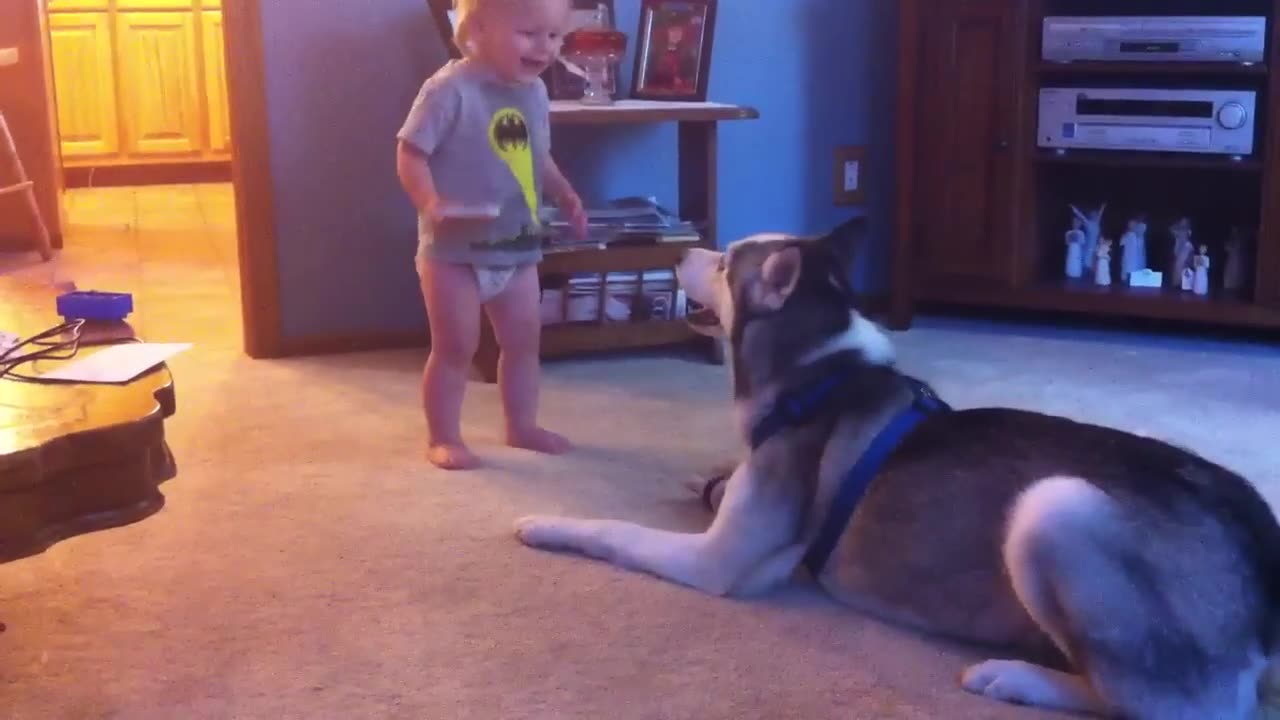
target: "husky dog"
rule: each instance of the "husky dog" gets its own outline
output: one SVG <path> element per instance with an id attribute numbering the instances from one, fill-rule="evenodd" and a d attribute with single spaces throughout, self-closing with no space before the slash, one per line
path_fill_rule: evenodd
<path id="1" fill-rule="evenodd" d="M 856 310 L 849 279 L 854 247 L 837 235 L 809 238 L 759 234 L 732 244 L 725 253 L 691 249 L 676 270 L 688 297 L 706 308 L 704 329 L 727 336 L 739 430 L 748 450 L 727 479 L 706 487 L 714 517 L 705 533 L 669 532 L 618 520 L 529 517 L 517 521 L 517 537 L 529 546 L 572 551 L 717 595 L 760 593 L 788 581 L 803 564 L 832 598 L 886 621 L 1003 650 L 1004 656 L 967 667 L 959 677 L 962 688 L 997 700 L 1106 717 L 1194 720 L 1248 718 L 1260 711 L 1259 688 L 1280 639 L 1280 528 L 1267 504 L 1246 479 L 1187 450 L 1130 433 L 1041 413 L 1005 408 L 951 409 L 924 383 L 897 370 L 889 337 Z"/>

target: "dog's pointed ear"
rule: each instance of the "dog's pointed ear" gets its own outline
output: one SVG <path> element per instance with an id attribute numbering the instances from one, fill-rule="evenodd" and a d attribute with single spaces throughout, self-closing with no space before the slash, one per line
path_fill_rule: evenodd
<path id="1" fill-rule="evenodd" d="M 836 258 L 846 277 L 852 277 L 857 257 L 867 230 L 867 219 L 863 217 L 858 217 L 840 225 L 818 239 L 818 243 L 822 245 Z"/>
<path id="2" fill-rule="evenodd" d="M 772 310 L 780 309 L 795 288 L 801 273 L 802 254 L 799 248 L 792 244 L 772 253 L 765 261 L 762 267 L 762 281 L 758 298 L 758 303 Z"/>

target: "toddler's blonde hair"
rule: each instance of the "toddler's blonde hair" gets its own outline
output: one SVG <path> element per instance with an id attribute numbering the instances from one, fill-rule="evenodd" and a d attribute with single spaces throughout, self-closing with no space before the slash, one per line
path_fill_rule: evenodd
<path id="1" fill-rule="evenodd" d="M 456 19 L 454 33 L 454 42 L 464 56 L 470 56 L 475 52 L 471 43 L 477 18 L 480 14 L 491 11 L 496 7 L 509 7 L 516 3 L 512 0 L 455 0 Z"/>
<path id="2" fill-rule="evenodd" d="M 491 12 L 495 9 L 504 9 L 508 10 L 528 0 L 454 0 L 454 6 L 456 14 L 456 20 L 454 24 L 454 43 L 464 56 L 470 56 L 474 54 L 474 48 L 471 43 L 477 18 L 482 14 Z"/>

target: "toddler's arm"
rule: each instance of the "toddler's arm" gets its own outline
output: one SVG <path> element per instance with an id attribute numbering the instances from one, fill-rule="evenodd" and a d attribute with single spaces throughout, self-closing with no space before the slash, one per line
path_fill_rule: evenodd
<path id="1" fill-rule="evenodd" d="M 570 183 L 553 159 L 548 154 L 545 165 L 543 182 L 546 193 L 559 205 L 564 205 L 566 201 L 574 200 L 578 196 Z"/>
<path id="2" fill-rule="evenodd" d="M 568 219 L 577 236 L 581 239 L 586 237 L 587 229 L 587 218 L 581 199 L 554 160 L 551 154 L 550 103 L 545 84 L 539 79 L 542 120 L 536 124 L 536 130 L 540 135 L 543 157 L 542 185 L 544 194 L 550 197 L 560 210 L 562 216 Z"/>
<path id="3" fill-rule="evenodd" d="M 430 168 L 428 157 L 447 137 L 456 119 L 459 105 L 459 96 L 455 86 L 436 75 L 426 80 L 415 99 L 407 117 L 397 134 L 396 167 L 398 178 L 416 210 L 437 222 L 441 204 Z"/>
<path id="4" fill-rule="evenodd" d="M 585 237 L 587 228 L 587 220 L 584 208 L 581 200 L 569 181 L 554 161 L 548 154 L 545 160 L 543 185 L 545 190 L 560 209 L 562 214 L 569 219 L 577 236 L 581 238 Z"/>
<path id="5" fill-rule="evenodd" d="M 426 156 L 404 140 L 398 142 L 396 157 L 397 173 L 402 186 L 416 209 L 421 213 L 435 219 L 439 203 L 435 187 Z"/>

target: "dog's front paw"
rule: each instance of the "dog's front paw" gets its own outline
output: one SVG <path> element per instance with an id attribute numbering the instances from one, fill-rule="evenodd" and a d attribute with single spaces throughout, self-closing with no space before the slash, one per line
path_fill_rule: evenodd
<path id="1" fill-rule="evenodd" d="M 1026 674 L 1020 670 L 1018 661 L 998 660 L 990 660 L 967 667 L 962 675 L 961 684 L 964 689 L 972 693 L 1008 702 L 1019 702 L 1020 688 L 1025 684 L 1022 677 Z"/>
<path id="2" fill-rule="evenodd" d="M 1017 660 L 988 660 L 968 667 L 961 677 L 962 687 L 967 691 L 1011 704 L 1036 706 L 1063 711 L 1100 713 L 1101 704 L 1082 678 Z"/>
<path id="3" fill-rule="evenodd" d="M 565 542 L 564 523 L 561 519 L 549 516 L 532 515 L 519 518 L 515 524 L 515 532 L 518 539 L 524 544 L 531 547 L 548 548 L 560 547 Z"/>

